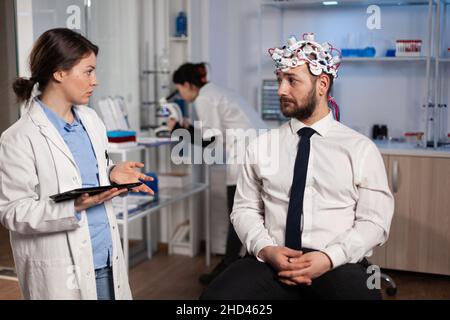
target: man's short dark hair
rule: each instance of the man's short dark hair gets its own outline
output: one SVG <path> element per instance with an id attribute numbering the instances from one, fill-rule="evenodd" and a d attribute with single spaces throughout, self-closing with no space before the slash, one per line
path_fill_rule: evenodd
<path id="1" fill-rule="evenodd" d="M 329 87 L 327 91 L 327 96 L 329 96 L 331 92 L 332 87 L 334 82 L 334 77 L 332 75 L 325 73 L 325 74 L 329 79 Z M 319 76 L 317 76 L 311 73 L 310 69 L 308 67 L 309 74 L 311 78 L 315 82 L 316 82 Z"/>

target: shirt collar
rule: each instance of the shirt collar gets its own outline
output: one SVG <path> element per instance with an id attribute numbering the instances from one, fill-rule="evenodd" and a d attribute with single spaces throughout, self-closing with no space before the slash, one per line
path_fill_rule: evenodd
<path id="1" fill-rule="evenodd" d="M 199 90 L 199 95 L 201 95 L 210 90 L 209 88 L 211 87 L 211 83 L 209 82 L 208 82 L 202 86 Z"/>
<path id="2" fill-rule="evenodd" d="M 305 127 L 309 127 L 313 129 L 321 136 L 325 136 L 327 133 L 332 124 L 335 120 L 334 119 L 331 110 L 326 116 L 313 124 L 314 125 L 308 126 L 306 125 L 302 122 L 295 118 L 290 119 L 290 127 L 291 129 L 293 134 L 297 135 L 297 132 L 301 129 Z"/>
<path id="3" fill-rule="evenodd" d="M 51 109 L 43 103 L 40 99 L 36 99 L 39 104 L 50 121 L 56 128 L 59 132 L 69 132 L 76 131 L 79 127 L 81 123 L 81 122 L 75 110 L 75 108 L 71 108 L 74 115 L 74 120 L 72 124 L 69 124 Z"/>

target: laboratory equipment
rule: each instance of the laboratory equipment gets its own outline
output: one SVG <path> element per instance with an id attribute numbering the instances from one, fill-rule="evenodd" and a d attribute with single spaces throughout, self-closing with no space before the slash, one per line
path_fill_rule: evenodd
<path id="1" fill-rule="evenodd" d="M 178 91 L 175 91 L 168 96 L 164 98 L 160 99 L 158 109 L 156 114 L 158 127 L 155 131 L 155 135 L 158 137 L 170 137 L 171 133 L 167 125 L 168 119 L 173 119 L 178 122 L 182 122 L 183 116 L 181 109 L 178 104 L 168 101 L 178 94 Z"/>
<path id="2" fill-rule="evenodd" d="M 187 17 L 185 12 L 181 11 L 178 15 L 176 19 L 176 37 L 187 37 Z"/>

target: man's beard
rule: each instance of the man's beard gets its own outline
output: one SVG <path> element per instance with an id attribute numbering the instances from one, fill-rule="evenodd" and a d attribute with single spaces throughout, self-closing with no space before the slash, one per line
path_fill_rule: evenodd
<path id="1" fill-rule="evenodd" d="M 314 112 L 316 108 L 317 102 L 316 95 L 316 91 L 314 87 L 308 95 L 303 103 L 300 106 L 295 100 L 285 97 L 281 97 L 280 100 L 281 107 L 281 111 L 284 116 L 288 118 L 295 118 L 299 120 L 304 120 L 310 118 Z M 287 109 L 290 104 L 291 109 Z M 292 110 L 292 105 L 294 107 Z"/>

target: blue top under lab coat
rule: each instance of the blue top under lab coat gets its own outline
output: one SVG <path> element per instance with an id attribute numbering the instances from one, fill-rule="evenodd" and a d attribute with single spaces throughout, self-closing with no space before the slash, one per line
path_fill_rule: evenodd
<path id="1" fill-rule="evenodd" d="M 70 150 L 79 169 L 81 175 L 83 187 L 94 187 L 99 186 L 98 166 L 96 157 L 88 134 L 81 121 L 77 115 L 74 109 L 72 109 L 75 121 L 71 124 L 66 123 L 63 119 L 49 108 L 41 101 L 37 100 L 43 109 L 48 118 L 60 134 Z M 94 260 L 94 268 L 97 270 L 111 265 L 110 258 L 112 254 L 112 240 L 105 206 L 102 204 L 87 209 L 87 216 Z M 81 218 L 79 213 L 76 213 L 78 219 Z"/>

